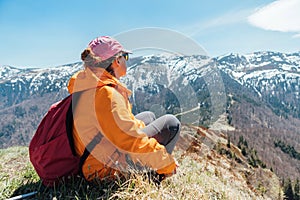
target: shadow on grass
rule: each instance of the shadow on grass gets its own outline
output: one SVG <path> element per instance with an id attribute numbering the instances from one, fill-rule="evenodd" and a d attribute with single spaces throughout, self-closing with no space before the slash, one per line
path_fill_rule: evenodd
<path id="1" fill-rule="evenodd" d="M 113 195 L 119 188 L 123 186 L 126 181 L 125 177 L 117 180 L 96 180 L 89 182 L 84 179 L 80 177 L 72 177 L 67 180 L 61 180 L 60 183 L 53 187 L 46 187 L 42 185 L 41 181 L 33 183 L 28 183 L 21 186 L 16 189 L 11 196 L 11 198 L 30 193 L 37 192 L 37 193 L 29 197 L 26 197 L 26 199 L 110 199 Z"/>

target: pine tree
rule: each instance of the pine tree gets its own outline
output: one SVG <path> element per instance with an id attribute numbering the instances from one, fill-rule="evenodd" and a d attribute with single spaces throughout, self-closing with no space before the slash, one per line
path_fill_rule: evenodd
<path id="1" fill-rule="evenodd" d="M 294 200 L 300 200 L 300 188 L 299 179 L 297 179 L 295 184 L 294 187 Z"/>
<path id="2" fill-rule="evenodd" d="M 231 143 L 230 138 L 228 135 L 227 142 L 227 147 L 230 148 L 231 147 Z"/>
<path id="3" fill-rule="evenodd" d="M 285 183 L 284 188 L 285 199 L 290 200 L 294 200 L 294 195 L 291 181 L 289 178 L 288 181 Z"/>

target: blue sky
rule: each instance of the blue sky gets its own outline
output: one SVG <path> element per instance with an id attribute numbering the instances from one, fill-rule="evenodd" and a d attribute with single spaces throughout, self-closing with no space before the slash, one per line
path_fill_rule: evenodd
<path id="1" fill-rule="evenodd" d="M 92 38 L 102 35 L 109 35 L 113 36 L 125 31 L 139 28 L 152 27 L 162 28 L 176 31 L 194 40 L 206 50 L 210 56 L 217 56 L 233 52 L 242 54 L 267 50 L 285 52 L 300 52 L 300 0 L 223 0 L 187 0 L 181 1 L 177 0 L 165 1 L 153 0 L 149 1 L 135 0 L 130 1 L 70 0 L 0 0 L 0 65 L 8 65 L 18 67 L 51 67 L 80 61 L 80 54 Z"/>

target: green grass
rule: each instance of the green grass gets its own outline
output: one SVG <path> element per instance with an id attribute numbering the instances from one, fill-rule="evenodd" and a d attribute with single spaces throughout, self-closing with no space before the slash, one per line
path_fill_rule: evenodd
<path id="1" fill-rule="evenodd" d="M 27 193 L 37 189 L 36 185 L 38 184 L 39 178 L 33 168 L 29 161 L 28 156 L 28 147 L 14 147 L 12 148 L 4 149 L 0 149 L 0 161 L 1 159 L 0 168 L 1 171 L 0 176 L 0 199 L 9 198 L 14 192 L 18 190 L 22 190 L 22 193 Z M 26 185 L 26 187 L 22 188 L 23 185 Z"/>

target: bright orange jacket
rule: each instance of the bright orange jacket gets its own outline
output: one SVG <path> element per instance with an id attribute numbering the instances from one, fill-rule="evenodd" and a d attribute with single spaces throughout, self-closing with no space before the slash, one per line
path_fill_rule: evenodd
<path id="1" fill-rule="evenodd" d="M 84 91 L 81 95 L 74 112 L 74 126 L 73 131 L 75 148 L 78 155 L 82 155 L 85 148 L 99 131 L 104 137 L 95 147 L 85 162 L 82 169 L 84 176 L 88 181 L 96 177 L 103 178 L 103 177 L 112 176 L 116 173 L 122 172 L 128 166 L 126 162 L 126 156 L 130 158 L 134 163 L 139 163 L 155 170 L 160 174 L 170 174 L 175 170 L 176 165 L 172 156 L 166 152 L 165 146 L 161 145 L 153 138 L 149 138 L 140 130 L 146 125 L 141 121 L 136 119 L 132 113 L 131 109 L 131 105 L 128 100 L 128 96 L 132 93 L 114 77 L 105 70 L 101 69 L 93 69 L 93 73 L 88 67 L 87 69 L 77 72 L 70 80 L 68 86 L 69 93 Z"/>

